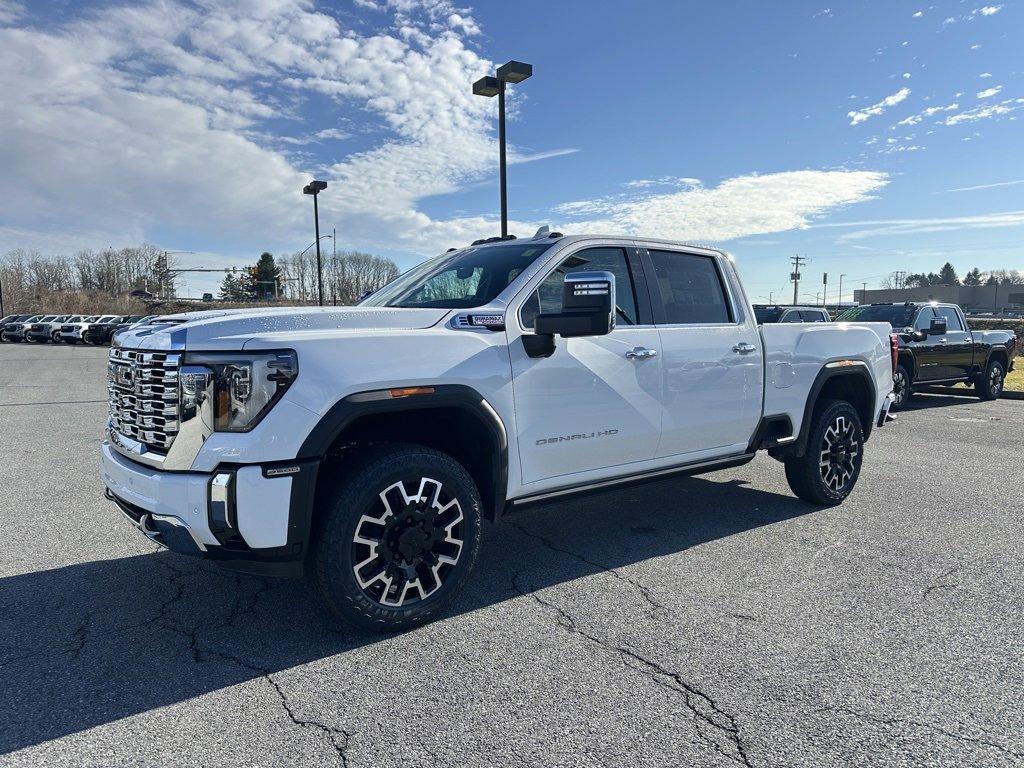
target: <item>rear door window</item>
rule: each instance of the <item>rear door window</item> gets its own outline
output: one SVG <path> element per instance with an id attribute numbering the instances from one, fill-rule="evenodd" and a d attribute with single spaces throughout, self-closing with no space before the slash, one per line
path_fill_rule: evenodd
<path id="1" fill-rule="evenodd" d="M 650 250 L 649 254 L 655 273 L 652 291 L 662 304 L 666 324 L 718 324 L 734 322 L 732 313 L 718 269 L 711 257 L 670 251 Z"/>

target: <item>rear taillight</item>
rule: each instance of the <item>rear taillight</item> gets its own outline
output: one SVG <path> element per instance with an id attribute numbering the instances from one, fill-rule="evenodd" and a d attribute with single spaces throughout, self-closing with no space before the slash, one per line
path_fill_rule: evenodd
<path id="1" fill-rule="evenodd" d="M 890 333 L 890 341 L 891 363 L 893 375 L 894 375 L 897 367 L 898 361 L 899 339 L 898 334 L 894 333 Z"/>

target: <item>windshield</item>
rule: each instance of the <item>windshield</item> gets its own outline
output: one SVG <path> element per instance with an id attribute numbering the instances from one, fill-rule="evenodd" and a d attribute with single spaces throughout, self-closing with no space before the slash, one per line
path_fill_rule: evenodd
<path id="1" fill-rule="evenodd" d="M 888 322 L 895 328 L 902 328 L 911 326 L 918 307 L 911 305 L 904 305 L 868 305 L 850 308 L 842 313 L 836 318 L 836 322 L 852 321 L 863 322 Z"/>
<path id="2" fill-rule="evenodd" d="M 388 307 L 465 309 L 486 305 L 496 297 L 525 269 L 544 253 L 553 242 L 528 242 L 472 247 L 431 259 L 410 270 L 365 299 L 360 305 Z"/>
<path id="3" fill-rule="evenodd" d="M 784 310 L 778 307 L 756 307 L 755 305 L 754 310 L 757 324 L 778 322 L 782 315 Z"/>

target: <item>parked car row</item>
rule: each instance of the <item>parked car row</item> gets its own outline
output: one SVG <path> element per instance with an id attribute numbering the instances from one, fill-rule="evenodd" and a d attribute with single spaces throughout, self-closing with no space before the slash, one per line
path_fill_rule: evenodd
<path id="1" fill-rule="evenodd" d="M 907 406 L 916 386 L 965 383 L 973 386 L 978 397 L 984 400 L 995 400 L 1001 395 L 1006 374 L 1013 370 L 1018 343 L 1013 330 L 972 331 L 963 310 L 958 305 L 935 302 L 905 302 L 861 305 L 847 309 L 836 317 L 835 322 L 869 323 L 888 322 L 892 329 L 891 337 L 895 355 L 894 366 L 893 411 Z M 753 305 L 759 323 L 829 322 L 827 312 L 822 308 L 791 306 Z"/>
<path id="2" fill-rule="evenodd" d="M 114 334 L 120 330 L 150 321 L 159 316 L 78 315 L 10 315 L 0 320 L 0 342 L 51 343 L 63 343 L 72 344 L 85 343 L 100 345 L 109 343 Z"/>

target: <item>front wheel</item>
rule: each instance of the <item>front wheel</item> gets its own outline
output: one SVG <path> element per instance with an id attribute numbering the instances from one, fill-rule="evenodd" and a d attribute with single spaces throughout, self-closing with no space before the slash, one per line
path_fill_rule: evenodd
<path id="1" fill-rule="evenodd" d="M 841 503 L 852 491 L 858 479 L 863 457 L 863 433 L 860 418 L 855 408 L 846 401 L 826 400 L 819 403 L 815 409 L 808 435 L 808 441 L 804 455 L 784 460 L 787 480 L 794 494 L 808 502 L 829 506 Z"/>
<path id="2" fill-rule="evenodd" d="M 61 337 L 60 336 L 59 331 L 52 334 L 51 335 L 51 342 L 55 344 L 60 342 L 61 341 Z"/>
<path id="3" fill-rule="evenodd" d="M 984 401 L 989 401 L 997 399 L 1001 396 L 1004 387 L 1005 371 L 1001 361 L 997 360 L 991 360 L 988 365 L 984 374 L 975 384 L 975 390 L 978 397 Z"/>
<path id="4" fill-rule="evenodd" d="M 891 410 L 896 411 L 900 410 L 907 406 L 912 395 L 912 388 L 911 379 L 909 371 L 903 363 L 900 363 L 895 370 L 893 377 L 893 401 L 891 405 Z"/>
<path id="5" fill-rule="evenodd" d="M 374 449 L 354 465 L 335 492 L 322 525 L 316 552 L 316 575 L 325 604 L 331 613 L 360 628 L 383 632 L 402 630 L 428 621 L 450 605 L 465 584 L 477 556 L 481 534 L 480 497 L 471 475 L 452 457 L 429 448 L 415 445 L 386 445 Z"/>

